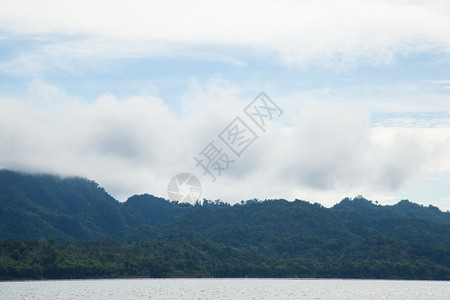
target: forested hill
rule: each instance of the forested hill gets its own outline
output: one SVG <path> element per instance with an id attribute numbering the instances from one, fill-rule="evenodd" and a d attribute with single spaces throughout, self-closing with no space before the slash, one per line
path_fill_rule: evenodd
<path id="1" fill-rule="evenodd" d="M 31 175 L 2 170 L 0 174 L 0 238 L 29 239 L 90 239 L 102 236 L 119 237 L 127 232 L 129 228 L 121 211 L 121 204 L 108 194 L 93 181 L 80 178 L 61 178 L 49 175 Z"/>
<path id="2" fill-rule="evenodd" d="M 6 170 L 0 170 L 0 238 L 27 239 L 54 239 L 58 240 L 107 238 L 118 239 L 122 237 L 133 229 L 142 225 L 155 225 L 168 222 L 191 207 L 182 206 L 150 195 L 132 196 L 125 203 L 121 203 L 112 197 L 94 181 L 81 178 L 63 178 L 51 175 L 33 175 L 14 172 Z"/>
<path id="3" fill-rule="evenodd" d="M 335 230 L 336 222 L 343 226 L 352 220 L 373 228 L 388 221 L 400 223 L 404 222 L 429 223 L 428 228 L 450 223 L 450 213 L 441 211 L 433 206 L 426 207 L 404 200 L 393 206 L 383 206 L 375 204 L 361 197 L 353 199 L 346 198 L 330 209 L 303 201 L 288 202 L 283 200 L 269 201 L 248 200 L 232 206 L 221 202 L 204 201 L 203 205 L 192 206 L 184 204 L 173 203 L 167 200 L 149 195 L 136 195 L 131 197 L 124 203 L 118 202 L 94 181 L 81 178 L 62 178 L 50 175 L 31 175 L 4 170 L 0 170 L 0 238 L 27 239 L 54 239 L 58 240 L 107 238 L 118 239 L 133 236 L 138 237 L 140 232 L 145 232 L 145 226 L 165 225 L 171 227 L 207 226 L 212 227 L 240 224 L 244 227 L 257 223 L 263 226 L 270 222 L 277 222 L 280 230 L 289 224 L 301 224 L 301 231 L 329 225 L 329 231 Z M 278 215 L 274 216 L 274 211 L 278 211 Z M 324 220 L 330 220 L 328 225 Z"/>
<path id="4" fill-rule="evenodd" d="M 431 205 L 424 207 L 415 203 L 413 203 L 407 200 L 403 200 L 392 206 L 384 206 L 375 204 L 372 202 L 367 200 L 360 196 L 353 199 L 345 198 L 331 209 L 335 211 L 342 211 L 361 214 L 366 216 L 375 218 L 396 217 L 419 219 L 446 224 L 450 224 L 450 212 L 445 213 L 439 210 L 439 208 Z"/>
<path id="5" fill-rule="evenodd" d="M 47 175 L 30 175 L 2 170 L 0 174 L 0 240 L 0 279 L 23 278 L 72 278 L 146 276 L 155 277 L 328 277 L 363 278 L 450 279 L 450 214 L 432 206 L 426 207 L 404 200 L 393 206 L 382 206 L 360 197 L 344 200 L 330 209 L 304 201 L 269 200 L 261 201 L 254 199 L 231 205 L 217 201 L 207 201 L 195 206 L 175 203 L 149 195 L 132 196 L 124 203 L 118 202 L 95 182 L 80 178 L 63 178 Z"/>

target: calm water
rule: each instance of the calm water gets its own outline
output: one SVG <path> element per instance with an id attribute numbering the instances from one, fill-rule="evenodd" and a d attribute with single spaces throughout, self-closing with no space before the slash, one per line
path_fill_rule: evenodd
<path id="1" fill-rule="evenodd" d="M 275 279 L 106 279 L 104 280 L 64 280 L 42 281 L 0 282 L 0 299 L 446 299 L 450 299 L 450 282 L 416 281 L 362 280 L 331 280 Z"/>

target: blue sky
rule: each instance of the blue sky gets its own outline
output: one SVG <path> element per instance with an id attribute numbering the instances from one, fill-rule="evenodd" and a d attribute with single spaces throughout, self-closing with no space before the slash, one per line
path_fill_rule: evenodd
<path id="1" fill-rule="evenodd" d="M 244 1 L 195 1 L 188 3 L 180 1 L 77 1 L 61 3 L 57 1 L 16 1 L 0 3 L 0 167 L 28 171 L 84 176 L 96 180 L 116 197 L 123 200 L 135 193 L 150 193 L 165 197 L 168 181 L 179 172 L 192 172 L 202 180 L 204 197 L 234 202 L 251 198 L 298 198 L 330 206 L 346 196 L 363 195 L 384 204 L 392 204 L 404 198 L 426 205 L 431 204 L 450 210 L 450 5 L 443 1 Z M 193 158 L 233 120 L 262 90 L 285 111 L 236 163 L 213 184 L 195 166 Z"/>

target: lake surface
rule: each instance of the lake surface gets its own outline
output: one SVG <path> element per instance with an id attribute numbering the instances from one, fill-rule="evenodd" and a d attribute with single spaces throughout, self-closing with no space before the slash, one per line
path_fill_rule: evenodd
<path id="1" fill-rule="evenodd" d="M 378 280 L 290 279 L 106 279 L 102 280 L 63 280 L 0 282 L 0 299 L 446 299 L 450 299 L 450 281 L 412 281 Z"/>

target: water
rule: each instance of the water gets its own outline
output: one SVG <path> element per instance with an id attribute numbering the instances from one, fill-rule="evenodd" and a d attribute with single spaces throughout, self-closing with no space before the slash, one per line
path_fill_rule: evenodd
<path id="1" fill-rule="evenodd" d="M 404 281 L 382 280 L 336 280 L 314 279 L 106 279 L 102 280 L 56 280 L 44 281 L 0 282 L 0 299 L 158 299 L 446 299 L 450 299 L 450 282 L 440 281 Z"/>

